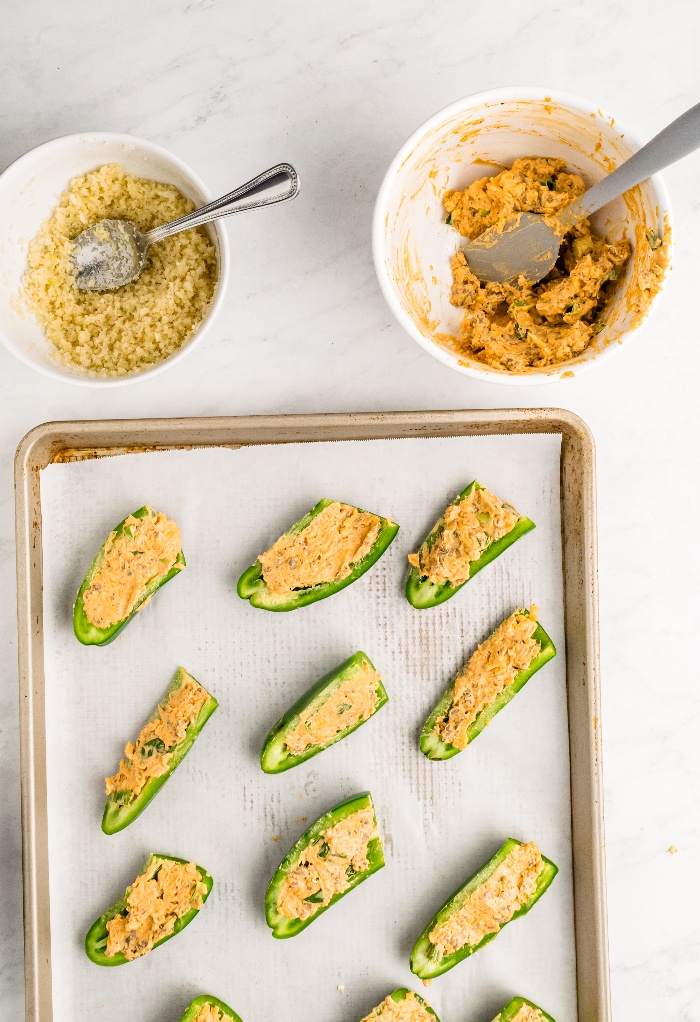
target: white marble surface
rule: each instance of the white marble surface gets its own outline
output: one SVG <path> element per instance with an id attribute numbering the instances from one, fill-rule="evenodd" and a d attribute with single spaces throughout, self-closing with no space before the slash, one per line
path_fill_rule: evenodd
<path id="1" fill-rule="evenodd" d="M 259 7 L 212 0 L 124 0 L 117 7 L 80 0 L 59 4 L 39 0 L 3 10 L 1 167 L 47 138 L 84 129 L 121 130 L 154 139 L 189 161 L 218 194 L 278 160 L 292 160 L 303 177 L 303 196 L 288 208 L 237 218 L 229 226 L 235 266 L 228 304 L 218 327 L 190 359 L 149 383 L 102 393 L 45 380 L 0 351 L 2 486 L 0 493 L 0 645 L 5 661 L 0 683 L 0 858 L 4 866 L 0 919 L 0 1018 L 19 1019 L 22 1013 L 21 898 L 12 481 L 12 454 L 21 436 L 38 421 L 76 417 L 562 405 L 586 418 L 598 442 L 607 842 L 614 1011 L 617 1020 L 697 1020 L 700 988 L 700 897 L 696 877 L 700 840 L 700 706 L 695 649 L 700 552 L 696 541 L 672 538 L 700 504 L 698 473 L 698 258 L 700 153 L 666 172 L 677 226 L 673 277 L 652 322 L 606 367 L 546 388 L 505 389 L 456 376 L 420 351 L 394 322 L 377 288 L 369 250 L 372 201 L 384 170 L 403 140 L 424 118 L 456 97 L 503 84 L 530 83 L 576 93 L 602 105 L 644 139 L 700 98 L 696 66 L 700 8 L 690 0 L 527 4 L 505 0 L 486 16 L 487 6 L 411 0 L 343 5 L 313 0 L 294 6 L 275 0 Z"/>

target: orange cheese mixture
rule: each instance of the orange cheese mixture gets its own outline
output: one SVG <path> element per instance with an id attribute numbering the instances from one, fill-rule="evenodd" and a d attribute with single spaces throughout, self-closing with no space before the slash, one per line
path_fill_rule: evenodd
<path id="1" fill-rule="evenodd" d="M 409 991 L 403 1001 L 395 1002 L 390 995 L 368 1015 L 363 1018 L 360 1022 L 370 1022 L 374 1019 L 381 1018 L 383 1022 L 434 1022 L 434 1018 L 418 1000 L 413 992 Z"/>
<path id="2" fill-rule="evenodd" d="M 118 772 L 105 780 L 107 795 L 129 793 L 128 801 L 139 795 L 149 780 L 161 776 L 167 771 L 172 755 L 171 750 L 184 740 L 188 728 L 193 724 L 209 697 L 205 689 L 185 671 L 181 669 L 184 680 L 180 686 L 172 690 L 163 705 L 158 706 L 155 717 L 144 726 L 134 744 L 128 743 L 125 749 L 125 759 L 121 760 Z"/>
<path id="3" fill-rule="evenodd" d="M 432 531 L 440 530 L 432 544 L 423 543 L 418 553 L 408 555 L 409 563 L 419 571 L 422 578 L 429 578 L 435 585 L 447 582 L 457 587 L 469 578 L 471 562 L 477 560 L 492 543 L 507 534 L 522 517 L 509 505 L 484 488 L 476 489 L 457 504 L 450 505 Z"/>
<path id="4" fill-rule="evenodd" d="M 461 750 L 468 744 L 467 730 L 480 712 L 493 701 L 496 696 L 513 682 L 517 673 L 528 666 L 541 649 L 541 644 L 532 638 L 537 626 L 537 607 L 532 605 L 528 614 L 518 609 L 501 623 L 491 636 L 480 645 L 455 680 L 453 700 L 447 715 L 438 722 L 438 732 L 442 740 Z"/>
<path id="5" fill-rule="evenodd" d="M 456 346 L 460 352 L 492 367 L 517 373 L 561 363 L 583 352 L 604 325 L 605 309 L 614 282 L 631 254 L 631 245 L 625 240 L 612 243 L 591 233 L 589 221 L 583 219 L 564 235 L 557 264 L 543 280 L 531 286 L 522 278 L 515 284 L 481 283 L 471 271 L 463 252 L 457 252 L 452 259 L 453 283 L 451 303 L 465 311 Z M 489 178 L 481 178 L 462 191 L 447 191 L 443 199 L 449 224 L 466 237 L 474 239 L 509 215 L 527 211 L 553 216 L 586 190 L 582 177 L 567 172 L 563 159 L 531 157 L 514 161 L 512 168 Z"/>
<path id="6" fill-rule="evenodd" d="M 202 896 L 204 889 L 202 877 L 194 863 L 181 863 L 154 857 L 145 872 L 138 876 L 128 891 L 126 912 L 107 921 L 108 939 L 105 953 L 109 958 L 121 952 L 129 961 L 149 953 L 157 942 L 173 933 L 176 921 L 193 909 L 200 909 L 203 904 Z"/>
<path id="7" fill-rule="evenodd" d="M 366 721 L 373 713 L 378 700 L 376 687 L 381 675 L 366 664 L 362 664 L 361 669 L 355 672 L 335 689 L 321 707 L 315 709 L 311 707 L 301 713 L 299 723 L 295 729 L 288 734 L 285 740 L 286 747 L 292 755 L 298 755 L 304 752 L 307 747 L 321 745 L 330 741 L 341 732 L 361 721 Z"/>
<path id="8" fill-rule="evenodd" d="M 148 507 L 148 513 L 142 518 L 128 517 L 121 535 L 112 532 L 106 541 L 103 560 L 83 596 L 84 609 L 88 621 L 97 628 L 105 629 L 121 621 L 131 613 L 149 583 L 166 574 L 173 568 L 182 546 L 179 527 L 163 514 Z"/>
<path id="9" fill-rule="evenodd" d="M 337 501 L 324 508 L 298 535 L 285 534 L 267 551 L 259 556 L 263 577 L 271 593 L 280 594 L 346 578 L 351 572 L 354 565 L 369 553 L 380 531 L 381 522 L 378 516 Z"/>
<path id="10" fill-rule="evenodd" d="M 282 885 L 277 908 L 279 913 L 289 918 L 304 920 L 313 915 L 320 907 L 328 905 L 332 897 L 347 890 L 349 886 L 349 874 L 363 872 L 369 868 L 368 851 L 369 842 L 378 836 L 373 809 L 371 805 L 347 817 L 327 830 L 303 852 L 297 865 L 289 874 Z"/>
<path id="11" fill-rule="evenodd" d="M 205 1003 L 198 1012 L 193 1022 L 225 1022 L 226 1017 L 221 1011 L 218 1006 L 209 1003 Z"/>
<path id="12" fill-rule="evenodd" d="M 543 1022 L 543 1015 L 539 1010 L 527 1004 L 522 1004 L 512 1021 L 513 1022 Z"/>
<path id="13" fill-rule="evenodd" d="M 467 897 L 463 905 L 444 922 L 433 929 L 429 935 L 430 942 L 444 955 L 454 953 L 466 945 L 474 948 L 486 935 L 496 932 L 504 924 L 511 920 L 516 911 L 526 903 L 535 892 L 537 879 L 545 866 L 537 845 L 531 842 L 519 846 L 511 851 L 488 879 Z"/>

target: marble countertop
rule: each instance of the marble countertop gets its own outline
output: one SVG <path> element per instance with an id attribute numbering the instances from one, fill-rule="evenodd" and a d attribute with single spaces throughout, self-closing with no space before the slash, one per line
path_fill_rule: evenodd
<path id="1" fill-rule="evenodd" d="M 218 195 L 275 162 L 289 159 L 301 173 L 304 194 L 292 205 L 230 221 L 233 271 L 226 307 L 215 328 L 191 357 L 150 382 L 104 391 L 77 388 L 39 376 L 0 349 L 0 457 L 0 642 L 5 666 L 0 683 L 0 857 L 4 866 L 0 921 L 0 1018 L 19 1019 L 23 1011 L 21 864 L 12 476 L 13 453 L 23 433 L 42 420 L 75 418 L 554 405 L 574 410 L 589 423 L 597 439 L 607 854 L 614 1017 L 642 1022 L 697 1019 L 700 967 L 696 865 L 700 848 L 700 708 L 695 649 L 700 547 L 671 540 L 671 512 L 699 507 L 697 382 L 700 371 L 696 231 L 700 232 L 700 153 L 666 171 L 676 226 L 673 276 L 651 322 L 603 367 L 544 388 L 504 388 L 461 377 L 429 358 L 396 324 L 379 291 L 371 261 L 370 225 L 373 200 L 384 171 L 402 142 L 426 117 L 456 98 L 487 88 L 522 82 L 572 92 L 599 104 L 644 140 L 698 100 L 697 53 L 700 8 L 684 0 L 639 0 L 633 7 L 597 0 L 530 5 L 504 0 L 488 18 L 485 6 L 409 0 L 341 5 L 312 0 L 293 6 L 274 0 L 261 8 L 215 0 L 124 0 L 118 7 L 75 0 L 63 6 L 40 0 L 4 10 L 0 84 L 5 97 L 0 170 L 40 141 L 90 128 L 128 132 L 163 144 L 192 165 Z"/>

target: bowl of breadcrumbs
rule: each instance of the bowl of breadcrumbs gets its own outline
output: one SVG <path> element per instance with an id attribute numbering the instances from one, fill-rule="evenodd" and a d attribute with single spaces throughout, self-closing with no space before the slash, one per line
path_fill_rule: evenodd
<path id="1" fill-rule="evenodd" d="M 116 385 L 148 378 L 185 357 L 211 325 L 223 300 L 229 263 L 227 238 L 219 223 L 179 233 L 151 247 L 143 273 L 135 282 L 110 292 L 80 292 L 72 282 L 69 257 L 73 237 L 102 218 L 129 219 L 143 232 L 181 216 L 209 201 L 209 193 L 197 176 L 180 160 L 155 144 L 126 135 L 96 133 L 61 137 L 36 148 L 15 162 L 0 177 L 0 208 L 3 214 L 4 237 L 0 260 L 0 339 L 11 352 L 35 369 L 68 382 L 92 386 Z"/>

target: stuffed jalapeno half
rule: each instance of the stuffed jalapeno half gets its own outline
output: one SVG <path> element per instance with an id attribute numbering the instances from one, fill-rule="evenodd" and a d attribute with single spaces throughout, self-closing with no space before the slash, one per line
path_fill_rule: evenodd
<path id="1" fill-rule="evenodd" d="M 551 1016 L 532 1002 L 520 996 L 516 996 L 510 1000 L 493 1020 L 493 1022 L 556 1022 Z"/>
<path id="2" fill-rule="evenodd" d="M 451 598 L 468 580 L 530 530 L 535 529 L 535 523 L 480 485 L 477 481 L 473 481 L 458 495 L 439 520 L 416 553 L 409 555 L 410 570 L 406 586 L 406 597 L 414 608 L 423 609 L 436 606 Z"/>
<path id="3" fill-rule="evenodd" d="M 420 737 L 420 750 L 431 760 L 446 760 L 456 755 L 471 743 L 538 670 L 557 653 L 554 644 L 537 620 L 537 608 L 533 605 L 528 609 L 518 608 L 479 646 L 442 698 L 426 722 Z"/>
<path id="4" fill-rule="evenodd" d="M 214 996 L 205 994 L 197 997 L 192 1001 L 181 1018 L 179 1022 L 242 1022 L 239 1015 L 224 1002 Z"/>
<path id="5" fill-rule="evenodd" d="M 172 856 L 152 852 L 134 883 L 127 888 L 125 894 L 93 923 L 86 936 L 85 943 L 86 954 L 94 963 L 103 966 L 118 966 L 145 955 L 184 929 L 202 908 L 213 886 L 213 880 L 209 873 L 197 864 Z"/>
<path id="6" fill-rule="evenodd" d="M 370 568 L 386 550 L 398 532 L 399 526 L 391 520 L 338 501 L 323 499 L 284 534 L 241 575 L 237 587 L 238 595 L 256 607 L 272 611 L 289 611 L 318 601 L 334 594 L 354 582 Z"/>
<path id="7" fill-rule="evenodd" d="M 542 856 L 536 844 L 509 838 L 496 854 L 451 897 L 430 922 L 416 942 L 411 954 L 411 970 L 422 979 L 432 979 L 447 971 L 494 939 L 500 930 L 512 920 L 526 914 L 547 889 L 558 871 L 554 863 Z"/>
<path id="8" fill-rule="evenodd" d="M 289 709 L 273 728 L 266 739 L 261 752 L 261 767 L 267 773 L 278 773 L 289 769 L 309 759 L 346 737 L 367 721 L 389 700 L 380 676 L 365 653 L 358 651 L 318 681 Z"/>
<path id="9" fill-rule="evenodd" d="M 422 997 L 407 988 L 399 988 L 389 995 L 366 1016 L 360 1022 L 371 1022 L 376 1019 L 380 1019 L 384 1022 L 440 1022 L 436 1013 Z"/>
<path id="10" fill-rule="evenodd" d="M 107 800 L 102 821 L 102 831 L 110 835 L 124 829 L 140 815 L 189 751 L 204 725 L 218 705 L 217 700 L 183 668 L 179 666 L 164 697 L 142 729 L 134 744 L 128 743 L 116 774 L 105 779 Z"/>
<path id="11" fill-rule="evenodd" d="M 365 792 L 345 801 L 325 814 L 301 836 L 277 869 L 267 889 L 265 904 L 267 922 L 276 938 L 288 938 L 298 934 L 330 907 L 374 873 L 384 866 L 383 846 L 379 836 L 371 794 Z"/>
<path id="12" fill-rule="evenodd" d="M 79 589 L 73 609 L 74 632 L 78 640 L 85 645 L 104 645 L 112 641 L 160 587 L 178 574 L 185 566 L 179 527 L 162 513 L 145 505 L 128 516 L 112 531 L 94 559 Z"/>

